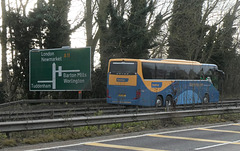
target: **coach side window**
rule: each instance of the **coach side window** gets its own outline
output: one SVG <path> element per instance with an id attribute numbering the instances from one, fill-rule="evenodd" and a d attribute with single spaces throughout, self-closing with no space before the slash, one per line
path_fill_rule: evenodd
<path id="1" fill-rule="evenodd" d="M 143 78 L 146 79 L 155 79 L 156 75 L 155 77 L 155 63 L 149 63 L 143 62 L 142 65 Z"/>
<path id="2" fill-rule="evenodd" d="M 156 79 L 165 79 L 166 72 L 164 64 L 157 63 L 156 66 Z"/>
<path id="3" fill-rule="evenodd" d="M 192 65 L 192 69 L 194 73 L 194 75 L 192 75 L 192 79 L 194 80 L 198 80 L 201 79 L 201 74 L 203 74 L 201 68 L 201 66 L 197 65 Z"/>
<path id="4" fill-rule="evenodd" d="M 189 79 L 189 69 L 190 71 L 189 65 L 177 65 L 176 68 L 176 79 Z"/>
<path id="5" fill-rule="evenodd" d="M 164 78 L 169 79 L 175 79 L 176 78 L 176 74 L 175 65 L 171 64 L 165 64 L 166 73 L 166 77 Z"/>

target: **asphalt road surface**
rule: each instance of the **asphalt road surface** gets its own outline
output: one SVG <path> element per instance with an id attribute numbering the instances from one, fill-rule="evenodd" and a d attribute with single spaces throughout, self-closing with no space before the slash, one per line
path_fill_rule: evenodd
<path id="1" fill-rule="evenodd" d="M 240 151 L 240 123 L 233 123 L 231 124 L 219 125 L 186 129 L 177 130 L 173 131 L 159 132 L 133 136 L 124 137 L 109 139 L 102 140 L 89 142 L 70 144 L 66 145 L 41 148 L 34 149 L 29 151 L 198 151 Z"/>

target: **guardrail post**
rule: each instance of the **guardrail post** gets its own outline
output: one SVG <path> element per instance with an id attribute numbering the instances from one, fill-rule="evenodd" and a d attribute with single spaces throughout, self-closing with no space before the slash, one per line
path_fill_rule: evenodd
<path id="1" fill-rule="evenodd" d="M 54 111 L 50 111 L 50 118 L 53 119 L 54 119 Z"/>
<path id="2" fill-rule="evenodd" d="M 119 102 L 117 106 L 118 106 L 118 110 L 117 108 L 118 112 L 117 113 L 119 116 L 120 112 L 120 100 L 118 98 L 118 102 Z"/>
<path id="3" fill-rule="evenodd" d="M 192 105 L 192 109 L 195 109 L 195 101 Z"/>
<path id="4" fill-rule="evenodd" d="M 82 97 L 82 91 L 78 91 L 78 99 L 80 99 L 81 101 Z"/>
<path id="5" fill-rule="evenodd" d="M 219 116 L 220 121 L 221 120 L 223 119 L 223 115 L 221 113 Z"/>
<path id="6" fill-rule="evenodd" d="M 169 109 L 169 104 L 170 103 L 166 102 L 166 110 L 168 113 Z"/>
<path id="7" fill-rule="evenodd" d="M 136 109 L 136 114 L 138 114 L 139 106 L 137 104 Z"/>
<path id="8" fill-rule="evenodd" d="M 188 109 L 187 108 L 187 106 L 185 102 L 184 104 L 184 110 Z"/>
<path id="9" fill-rule="evenodd" d="M 121 129 L 124 129 L 124 123 L 121 123 Z"/>
<path id="10" fill-rule="evenodd" d="M 194 115 L 192 118 L 193 122 L 196 122 L 196 117 Z"/>
<path id="11" fill-rule="evenodd" d="M 6 135 L 8 139 L 12 138 L 10 136 L 10 132 L 6 132 Z"/>

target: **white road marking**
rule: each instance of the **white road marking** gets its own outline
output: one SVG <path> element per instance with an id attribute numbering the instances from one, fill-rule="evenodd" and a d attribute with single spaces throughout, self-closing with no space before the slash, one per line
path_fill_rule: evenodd
<path id="1" fill-rule="evenodd" d="M 193 149 L 195 150 L 202 150 L 216 147 L 221 146 L 227 145 L 240 142 L 240 140 L 236 140 L 238 141 L 235 141 L 227 143 L 219 144 L 207 146 L 203 147 Z"/>

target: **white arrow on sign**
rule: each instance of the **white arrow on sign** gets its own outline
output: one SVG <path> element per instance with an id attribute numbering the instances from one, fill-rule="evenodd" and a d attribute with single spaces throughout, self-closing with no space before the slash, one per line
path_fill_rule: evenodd
<path id="1" fill-rule="evenodd" d="M 56 73 L 58 73 L 58 76 L 61 77 L 62 75 L 62 73 L 73 72 L 80 72 L 80 70 L 62 70 L 62 66 L 58 66 L 58 70 L 56 70 L 56 65 L 54 62 L 52 65 L 52 80 L 50 81 L 36 81 L 39 83 L 52 83 L 52 89 L 56 89 Z"/>

